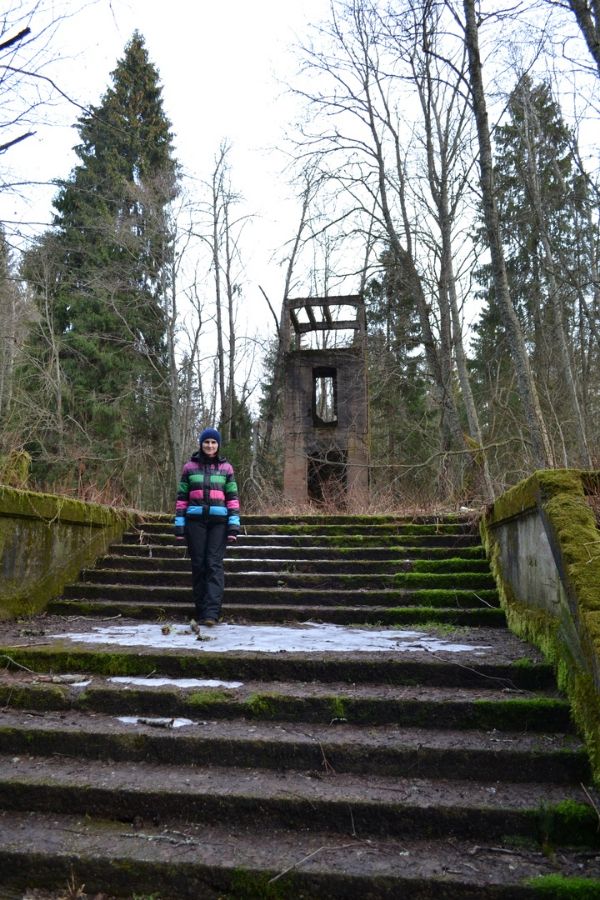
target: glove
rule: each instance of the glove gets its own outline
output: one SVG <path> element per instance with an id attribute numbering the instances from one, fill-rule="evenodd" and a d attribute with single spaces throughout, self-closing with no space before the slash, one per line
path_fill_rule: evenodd
<path id="1" fill-rule="evenodd" d="M 227 538 L 227 542 L 230 543 L 235 543 L 237 540 L 237 535 L 233 534 L 229 534 Z"/>

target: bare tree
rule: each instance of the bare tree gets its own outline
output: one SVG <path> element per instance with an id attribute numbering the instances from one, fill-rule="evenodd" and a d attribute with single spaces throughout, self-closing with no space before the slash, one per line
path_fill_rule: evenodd
<path id="1" fill-rule="evenodd" d="M 4 233 L 0 230 L 0 422 L 5 423 L 10 413 L 14 384 L 14 373 L 20 347 L 22 343 L 24 323 L 22 295 L 18 288 L 9 248 Z"/>
<path id="2" fill-rule="evenodd" d="M 37 248 L 29 254 L 26 275 L 30 290 L 35 293 L 35 302 L 31 302 L 27 334 L 19 353 L 20 376 L 18 380 L 18 389 L 15 393 L 11 419 L 15 424 L 23 444 L 34 438 L 43 449 L 47 460 L 64 462 L 66 457 L 65 451 L 67 423 L 63 400 L 66 390 L 66 381 L 61 364 L 62 340 L 55 323 L 57 312 L 53 299 L 53 289 L 58 276 L 55 264 L 53 241 L 47 239 L 39 242 Z M 80 442 L 85 442 L 85 435 L 79 435 Z"/>
<path id="3" fill-rule="evenodd" d="M 224 442 L 231 440 L 234 416 L 236 359 L 236 309 L 241 290 L 240 277 L 241 266 L 240 239 L 245 224 L 249 217 L 245 215 L 235 216 L 234 211 L 242 198 L 232 189 L 229 159 L 232 146 L 224 140 L 218 150 L 210 184 L 210 197 L 208 211 L 210 219 L 210 236 L 200 235 L 210 248 L 215 294 L 216 359 L 220 413 Z M 227 354 L 224 348 L 227 338 Z"/>
<path id="4" fill-rule="evenodd" d="M 295 235 L 289 244 L 290 250 L 287 259 L 286 271 L 283 288 L 281 307 L 279 315 L 273 307 L 270 300 L 262 288 L 262 292 L 275 321 L 276 331 L 276 341 L 272 375 L 265 403 L 264 432 L 262 443 L 262 450 L 263 456 L 267 456 L 271 447 L 273 431 L 282 384 L 285 348 L 283 342 L 283 319 L 286 302 L 289 297 L 293 281 L 294 271 L 309 220 L 309 211 L 311 202 L 318 187 L 315 177 L 314 169 L 308 168 L 303 171 L 303 185 L 300 195 L 300 214 Z"/>
<path id="5" fill-rule="evenodd" d="M 76 5 L 64 3 L 51 3 L 46 0 L 10 0 L 3 5 L 0 23 L 0 148 L 0 154 L 12 151 L 25 140 L 34 135 L 43 111 L 51 104 L 60 99 L 78 108 L 82 108 L 78 102 L 67 95 L 51 74 L 53 65 L 61 56 L 54 48 L 55 37 L 62 21 L 78 14 L 97 0 L 82 0 Z M 4 175 L 3 188 L 23 186 L 22 180 L 17 185 L 10 182 Z"/>
<path id="6" fill-rule="evenodd" d="M 331 24 L 323 36 L 332 43 L 331 53 L 305 47 L 308 64 L 329 78 L 330 87 L 306 93 L 308 100 L 324 112 L 324 120 L 337 119 L 335 127 L 306 136 L 304 146 L 308 151 L 313 145 L 326 159 L 336 156 L 338 168 L 329 162 L 334 177 L 364 216 L 374 208 L 381 241 L 391 248 L 404 292 L 412 297 L 419 320 L 422 343 L 440 416 L 443 447 L 468 453 L 457 405 L 454 384 L 452 322 L 449 303 L 447 258 L 443 276 L 432 293 L 422 274 L 423 264 L 431 266 L 431 258 L 423 237 L 424 220 L 419 221 L 410 204 L 414 184 L 408 173 L 409 165 L 406 124 L 398 111 L 408 79 L 415 79 L 415 57 L 424 38 L 418 14 L 425 14 L 418 3 L 406 14 L 406 23 L 401 13 L 385 19 L 371 0 L 349 0 L 332 8 Z M 424 154 L 433 152 L 434 143 L 431 131 Z M 435 180 L 438 176 L 430 165 L 429 174 Z M 432 100 L 422 95 L 423 102 L 428 105 Z M 423 72 L 418 74 L 418 81 L 422 85 Z M 426 108 L 423 115 L 429 116 L 432 109 Z"/>
<path id="7" fill-rule="evenodd" d="M 483 83 L 482 65 L 479 48 L 479 26 L 475 0 L 463 0 L 465 44 L 469 62 L 469 82 L 479 146 L 480 183 L 485 227 L 492 264 L 493 281 L 509 344 L 510 352 L 516 375 L 519 394 L 530 436 L 533 462 L 538 467 L 544 467 L 550 464 L 552 459 L 550 444 L 520 324 L 511 298 L 505 262 L 494 184 L 493 159 L 486 100 Z"/>
<path id="8" fill-rule="evenodd" d="M 523 142 L 526 149 L 526 179 L 527 191 L 531 202 L 544 255 L 550 302 L 553 310 L 553 346 L 560 360 L 560 366 L 577 450 L 576 463 L 583 467 L 591 467 L 591 458 L 587 443 L 584 421 L 576 387 L 566 329 L 560 289 L 557 276 L 560 269 L 553 246 L 544 209 L 543 192 L 534 146 L 534 134 L 541 129 L 526 86 L 522 85 L 518 92 L 523 115 Z"/>
<path id="9" fill-rule="evenodd" d="M 584 38 L 589 51 L 597 67 L 599 76 L 600 76 L 600 3 L 596 0 L 567 0 L 566 4 L 561 4 L 563 7 L 567 5 L 573 13 L 580 30 Z"/>
<path id="10" fill-rule="evenodd" d="M 410 34 L 413 40 L 406 53 L 421 108 L 427 180 L 433 208 L 433 215 L 439 235 L 434 241 L 434 252 L 440 254 L 436 288 L 440 318 L 440 353 L 444 382 L 451 391 L 453 369 L 452 360 L 453 355 L 470 434 L 470 442 L 477 450 L 473 458 L 481 461 L 484 497 L 490 501 L 494 493 L 478 415 L 471 387 L 461 321 L 459 295 L 454 260 L 460 256 L 455 247 L 454 233 L 461 206 L 465 201 L 473 160 L 470 144 L 470 119 L 468 103 L 463 92 L 466 64 L 464 48 L 457 50 L 455 61 L 444 58 L 450 51 L 445 32 L 446 46 L 440 46 L 441 17 L 442 7 L 427 1 L 412 4 Z"/>

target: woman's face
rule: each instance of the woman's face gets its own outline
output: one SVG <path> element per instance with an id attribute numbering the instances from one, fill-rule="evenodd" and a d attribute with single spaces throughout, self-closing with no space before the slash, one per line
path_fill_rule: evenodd
<path id="1" fill-rule="evenodd" d="M 217 441 L 212 438 L 208 438 L 202 442 L 201 447 L 204 454 L 208 457 L 213 457 L 217 455 L 218 448 L 219 446 Z"/>

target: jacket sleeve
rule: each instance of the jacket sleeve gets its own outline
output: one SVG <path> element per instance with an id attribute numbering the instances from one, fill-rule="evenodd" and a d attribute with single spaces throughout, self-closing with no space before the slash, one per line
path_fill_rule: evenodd
<path id="1" fill-rule="evenodd" d="M 189 493 L 190 487 L 188 473 L 186 466 L 184 466 L 181 476 L 177 493 L 176 502 L 175 518 L 174 523 L 176 537 L 184 537 L 185 518 L 189 500 Z"/>
<path id="2" fill-rule="evenodd" d="M 234 472 L 233 467 L 229 466 L 230 472 L 227 474 L 225 486 L 225 497 L 228 516 L 227 527 L 227 531 L 229 535 L 237 535 L 240 531 L 240 508 L 237 485 Z"/>

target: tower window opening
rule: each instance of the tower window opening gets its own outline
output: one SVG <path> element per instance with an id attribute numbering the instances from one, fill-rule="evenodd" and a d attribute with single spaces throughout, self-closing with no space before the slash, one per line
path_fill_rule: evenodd
<path id="1" fill-rule="evenodd" d="M 336 368 L 320 367 L 313 369 L 313 417 L 315 425 L 336 425 L 338 420 L 337 405 L 337 389 Z"/>

